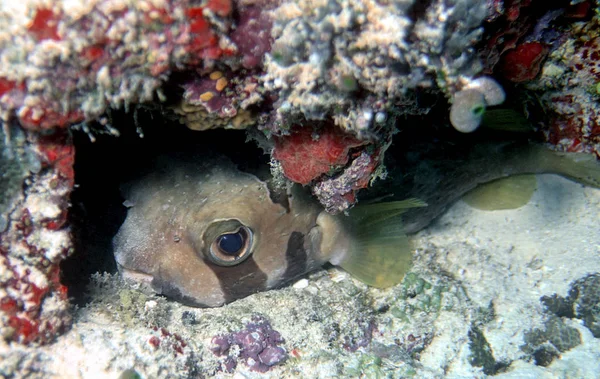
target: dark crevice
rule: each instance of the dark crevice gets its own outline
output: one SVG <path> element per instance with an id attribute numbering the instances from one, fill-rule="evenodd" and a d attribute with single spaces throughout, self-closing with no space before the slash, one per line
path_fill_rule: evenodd
<path id="1" fill-rule="evenodd" d="M 136 125 L 133 113 L 113 112 L 111 116 L 112 126 L 118 129 L 122 135 L 116 137 L 105 134 L 95 134 L 96 142 L 92 143 L 84 132 L 74 132 L 74 142 L 76 150 L 75 169 L 75 180 L 76 186 L 71 196 L 71 205 L 69 219 L 74 238 L 75 252 L 61 264 L 62 270 L 62 283 L 68 287 L 70 297 L 74 298 L 75 303 L 81 305 L 86 303 L 86 288 L 92 274 L 99 272 L 117 272 L 112 250 L 112 240 L 126 216 L 126 209 L 122 204 L 123 200 L 119 188 L 121 184 L 131 180 L 150 170 L 155 159 L 162 154 L 178 153 L 222 154 L 227 156 L 244 171 L 257 172 L 266 164 L 268 158 L 253 143 L 246 143 L 246 133 L 242 131 L 220 130 L 198 132 L 190 130 L 157 111 L 152 112 L 138 112 Z M 140 138 L 133 125 L 141 127 L 145 138 Z M 89 125 L 93 127 L 102 128 L 98 125 Z"/>

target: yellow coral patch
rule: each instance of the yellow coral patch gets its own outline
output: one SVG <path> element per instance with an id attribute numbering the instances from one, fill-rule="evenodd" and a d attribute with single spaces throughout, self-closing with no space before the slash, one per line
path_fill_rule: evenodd
<path id="1" fill-rule="evenodd" d="M 201 100 L 206 102 L 211 100 L 214 96 L 215 95 L 211 92 L 205 92 L 201 94 L 200 97 Z"/>
<path id="2" fill-rule="evenodd" d="M 215 86 L 216 90 L 220 92 L 227 86 L 228 82 L 226 78 L 222 77 L 219 79 L 218 79 Z"/>
<path id="3" fill-rule="evenodd" d="M 213 71 L 209 76 L 210 79 L 213 80 L 217 80 L 223 77 L 223 73 L 219 71 Z"/>

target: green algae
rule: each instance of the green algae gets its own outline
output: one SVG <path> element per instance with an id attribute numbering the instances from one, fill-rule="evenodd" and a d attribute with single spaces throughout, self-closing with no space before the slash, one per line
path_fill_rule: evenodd
<path id="1" fill-rule="evenodd" d="M 391 313 L 394 317 L 407 323 L 415 312 L 423 312 L 427 314 L 438 314 L 442 311 L 451 311 L 458 302 L 457 296 L 460 296 L 459 291 L 450 284 L 441 281 L 437 283 L 433 283 L 424 279 L 414 272 L 408 272 L 402 283 L 394 305 L 391 308 Z"/>
<path id="2" fill-rule="evenodd" d="M 345 371 L 344 373 L 350 376 L 357 377 L 364 375 L 370 378 L 381 378 L 385 377 L 381 366 L 383 361 L 379 357 L 369 354 L 360 354 L 357 360 L 352 361 L 349 365 L 345 367 Z"/>
<path id="3" fill-rule="evenodd" d="M 119 375 L 118 379 L 142 379 L 142 377 L 136 370 L 132 369 L 128 369 L 124 371 Z"/>
<path id="4" fill-rule="evenodd" d="M 359 86 L 357 81 L 353 76 L 349 75 L 343 75 L 341 79 L 341 88 L 343 91 L 352 92 L 357 90 Z"/>
<path id="5" fill-rule="evenodd" d="M 93 277 L 88 289 L 94 300 L 87 306 L 97 309 L 104 314 L 114 320 L 124 324 L 129 327 L 139 325 L 143 326 L 156 325 L 163 325 L 168 318 L 172 304 L 162 297 L 152 294 L 146 294 L 140 286 L 131 286 L 117 274 L 113 275 L 106 273 L 102 274 L 98 273 L 91 276 Z"/>

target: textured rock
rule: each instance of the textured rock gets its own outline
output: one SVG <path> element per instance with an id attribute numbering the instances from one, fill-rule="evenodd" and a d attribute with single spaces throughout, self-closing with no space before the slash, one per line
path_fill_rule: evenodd
<path id="1" fill-rule="evenodd" d="M 12 138 L 5 134 L 2 164 L 9 175 L 3 175 L 2 184 L 7 190 L 7 200 L 2 211 L 3 229 L 0 233 L 0 334 L 3 339 L 27 343 L 45 343 L 53 340 L 57 333 L 69 327 L 71 318 L 66 289 L 60 282 L 60 262 L 72 252 L 72 243 L 69 229 L 66 223 L 69 196 L 74 184 L 73 162 L 74 158 L 74 148 L 68 132 L 58 131 L 42 136 L 35 133 L 13 130 Z"/>

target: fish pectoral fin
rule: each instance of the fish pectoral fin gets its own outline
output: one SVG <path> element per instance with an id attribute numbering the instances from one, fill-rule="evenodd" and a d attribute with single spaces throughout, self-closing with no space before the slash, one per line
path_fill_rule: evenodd
<path id="1" fill-rule="evenodd" d="M 514 209 L 520 208 L 529 202 L 537 187 L 537 180 L 535 174 L 524 174 L 511 176 L 486 183 L 480 185 L 466 194 L 462 200 L 472 207 L 477 209 L 486 211 Z"/>
<path id="2" fill-rule="evenodd" d="M 338 265 L 359 280 L 371 286 L 379 288 L 386 288 L 400 283 L 410 267 L 412 259 L 412 247 L 408 238 L 403 230 L 401 215 L 411 208 L 427 206 L 423 201 L 416 199 L 406 199 L 408 200 L 374 204 L 360 205 L 350 210 L 347 223 L 352 241 L 347 251 L 341 259 Z"/>

